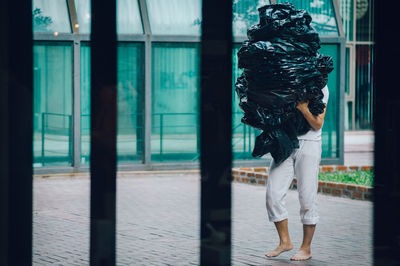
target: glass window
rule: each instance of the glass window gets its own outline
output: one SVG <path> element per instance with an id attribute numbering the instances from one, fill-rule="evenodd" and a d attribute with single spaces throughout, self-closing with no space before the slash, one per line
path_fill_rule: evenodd
<path id="1" fill-rule="evenodd" d="M 66 33 L 70 33 L 71 29 L 69 17 L 66 2 L 65 0 L 33 0 L 32 6 L 33 32 L 49 32 Z"/>
<path id="2" fill-rule="evenodd" d="M 90 98 L 91 100 L 90 91 L 91 86 L 90 81 L 90 74 L 91 70 L 90 65 L 90 47 L 88 43 L 81 42 L 81 46 L 80 55 L 81 59 L 80 66 L 80 87 L 81 103 L 81 165 L 85 165 L 89 164 L 90 159 L 89 154 L 90 156 Z"/>
<path id="3" fill-rule="evenodd" d="M 324 55 L 328 55 L 332 57 L 334 69 L 329 75 L 328 83 L 329 95 L 328 103 L 322 131 L 322 158 L 336 158 L 339 156 L 338 151 L 338 142 L 339 134 L 338 130 L 339 112 L 339 105 L 340 71 L 338 62 L 339 62 L 339 44 L 322 44 L 319 52 Z"/>
<path id="4" fill-rule="evenodd" d="M 72 45 L 61 43 L 56 44 L 44 43 L 36 43 L 33 48 L 34 58 L 34 139 L 33 147 L 34 149 L 34 167 L 47 166 L 67 166 L 72 164 Z"/>
<path id="5" fill-rule="evenodd" d="M 149 15 L 151 30 L 153 34 L 169 35 L 173 34 L 178 35 L 200 35 L 201 21 L 201 0 L 147 0 L 147 8 Z"/>
<path id="6" fill-rule="evenodd" d="M 142 110 L 143 96 L 143 78 L 144 74 L 143 65 L 143 55 L 144 51 L 143 44 L 139 43 L 118 43 L 117 76 L 118 80 L 117 89 L 118 118 L 117 123 L 117 149 L 118 163 L 125 162 L 130 162 L 139 163 L 142 161 L 143 129 L 143 114 Z M 82 165 L 89 163 L 90 145 L 90 47 L 82 44 L 81 49 L 81 161 Z"/>
<path id="7" fill-rule="evenodd" d="M 77 15 L 78 22 L 79 26 L 79 33 L 89 34 L 91 31 L 91 7 L 90 0 L 75 0 L 75 4 Z"/>
<path id="8" fill-rule="evenodd" d="M 117 0 L 117 34 L 143 34 L 142 22 L 139 10 L 138 2 L 135 0 Z M 91 32 L 91 13 L 90 0 L 75 0 L 76 7 L 78 19 L 79 28 L 79 32 L 87 34 Z"/>
<path id="9" fill-rule="evenodd" d="M 374 105 L 374 91 L 373 82 L 374 84 L 373 76 L 373 57 L 374 45 L 362 44 L 356 46 L 356 58 L 355 62 L 356 68 L 355 73 L 356 71 L 355 104 L 355 126 L 357 130 L 373 130 L 373 111 L 372 109 Z"/>
<path id="10" fill-rule="evenodd" d="M 238 60 L 237 53 L 241 46 L 240 44 L 235 44 L 233 51 L 233 58 L 232 63 L 233 69 L 232 82 L 233 86 L 232 99 L 232 114 L 232 146 L 233 158 L 234 160 L 253 159 L 259 159 L 259 157 L 252 157 L 252 153 L 255 143 L 255 139 L 262 131 L 258 130 L 246 125 L 241 122 L 241 118 L 243 117 L 243 113 L 239 107 L 239 98 L 235 91 L 235 85 L 237 78 L 242 74 L 243 70 L 238 68 Z"/>
<path id="11" fill-rule="evenodd" d="M 354 1 L 352 0 L 340 0 L 340 13 L 341 13 L 343 29 L 346 37 L 346 41 L 353 41 L 354 27 Z"/>
<path id="12" fill-rule="evenodd" d="M 350 85 L 351 87 L 350 81 L 351 63 L 351 47 L 346 47 L 345 50 L 345 71 L 345 92 L 348 96 L 350 93 Z"/>
<path id="13" fill-rule="evenodd" d="M 118 158 L 118 162 L 136 162 L 140 163 L 142 161 L 143 145 L 143 95 L 144 73 L 144 45 L 141 43 L 120 43 L 118 46 L 118 63 L 117 67 L 118 71 L 118 82 L 117 93 L 118 115 L 117 146 Z"/>
<path id="14" fill-rule="evenodd" d="M 153 43 L 152 74 L 152 123 L 151 152 L 153 161 L 164 161 L 168 160 L 175 161 L 182 160 L 197 161 L 199 156 L 199 112 L 198 108 L 200 78 L 199 73 L 200 62 L 199 61 L 199 44 L 167 43 Z"/>
<path id="15" fill-rule="evenodd" d="M 288 0 L 277 0 L 277 3 L 291 2 L 295 7 L 297 9 L 303 9 L 309 12 L 312 17 L 311 25 L 315 27 L 315 28 L 321 36 L 339 36 L 332 0 Z"/>
<path id="16" fill-rule="evenodd" d="M 268 0 L 233 0 L 233 36 L 247 36 L 247 29 L 251 26 L 259 22 L 259 15 L 258 8 L 271 2 Z"/>
<path id="17" fill-rule="evenodd" d="M 139 9 L 138 2 L 135 0 L 117 0 L 117 34 L 143 34 L 143 30 L 142 25 Z"/>
<path id="18" fill-rule="evenodd" d="M 356 3 L 356 41 L 370 41 L 370 42 L 374 41 L 373 34 L 373 14 L 372 1 L 370 0 L 358 0 Z"/>

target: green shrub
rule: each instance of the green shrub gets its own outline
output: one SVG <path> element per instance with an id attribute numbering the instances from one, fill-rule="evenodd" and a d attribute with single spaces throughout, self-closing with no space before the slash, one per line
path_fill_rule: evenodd
<path id="1" fill-rule="evenodd" d="M 364 171 L 344 172 L 342 171 L 329 173 L 327 172 L 319 173 L 319 180 L 324 181 L 355 184 L 359 185 L 363 185 L 372 187 L 373 185 L 373 171 L 369 170 L 370 171 Z"/>

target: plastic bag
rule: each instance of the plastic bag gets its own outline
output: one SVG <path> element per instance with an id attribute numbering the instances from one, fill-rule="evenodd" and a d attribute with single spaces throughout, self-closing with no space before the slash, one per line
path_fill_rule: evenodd
<path id="1" fill-rule="evenodd" d="M 236 92 L 240 99 L 239 106 L 244 114 L 241 122 L 263 131 L 256 139 L 255 145 L 252 156 L 259 157 L 270 152 L 277 164 L 285 160 L 298 145 L 297 136 L 305 134 L 311 127 L 296 107 L 298 101 L 309 101 L 310 112 L 315 115 L 321 114 L 326 106 L 322 102 L 323 94 L 321 90 L 327 83 L 329 74 L 333 69 L 333 62 L 331 57 L 322 55 L 317 51 L 320 47 L 320 40 L 318 34 L 310 24 L 312 20 L 310 15 L 304 10 L 296 10 L 292 4 L 286 4 L 266 5 L 258 9 L 260 18 L 259 24 L 251 26 L 247 32 L 249 40 L 244 41 L 237 54 L 239 67 L 244 69 L 243 73 L 237 80 L 235 86 Z"/>

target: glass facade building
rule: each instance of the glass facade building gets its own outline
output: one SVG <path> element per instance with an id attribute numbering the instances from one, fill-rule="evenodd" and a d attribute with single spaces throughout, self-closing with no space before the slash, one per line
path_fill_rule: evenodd
<path id="1" fill-rule="evenodd" d="M 374 47 L 373 24 L 373 0 L 340 0 L 340 9 L 346 41 L 346 66 L 345 89 L 345 130 L 373 130 L 373 108 L 374 104 L 373 67 Z"/>
<path id="2" fill-rule="evenodd" d="M 201 0 L 117 0 L 118 59 L 117 76 L 118 129 L 117 134 L 117 155 L 120 169 L 152 169 L 195 168 L 199 166 L 200 139 L 199 115 L 201 11 Z M 91 12 L 89 0 L 33 0 L 34 58 L 34 166 L 36 172 L 63 171 L 84 171 L 90 163 L 90 43 Z M 339 5 L 336 1 L 302 1 L 291 0 L 295 7 L 308 10 L 313 18 L 313 25 L 320 33 L 322 44 L 321 53 L 333 56 L 335 69 L 329 76 L 330 97 L 322 134 L 324 163 L 341 163 L 343 159 L 343 112 L 346 73 L 345 68 L 345 38 L 349 35 L 347 20 L 340 18 Z M 237 51 L 246 37 L 247 28 L 258 22 L 258 7 L 268 4 L 269 0 L 233 0 L 233 20 L 234 48 L 232 52 L 233 72 L 233 90 L 236 79 L 242 72 L 237 66 Z M 253 158 L 251 154 L 258 131 L 241 123 L 242 113 L 238 106 L 238 97 L 233 93 L 233 106 L 232 141 L 234 164 L 266 165 L 265 159 Z"/>

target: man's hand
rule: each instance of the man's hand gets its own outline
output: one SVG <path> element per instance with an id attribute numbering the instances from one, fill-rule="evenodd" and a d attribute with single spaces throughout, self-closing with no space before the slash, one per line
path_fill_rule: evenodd
<path id="1" fill-rule="evenodd" d="M 324 112 L 323 113 L 318 115 L 319 116 L 314 116 L 310 111 L 308 107 L 309 102 L 307 101 L 305 102 L 298 102 L 296 107 L 303 115 L 309 124 L 314 130 L 318 130 L 322 128 L 325 115 L 326 111 L 326 104 L 324 110 Z"/>
<path id="2" fill-rule="evenodd" d="M 297 104 L 296 108 L 302 113 L 304 114 L 305 112 L 309 110 L 308 107 L 309 101 L 302 102 L 298 101 Z"/>

